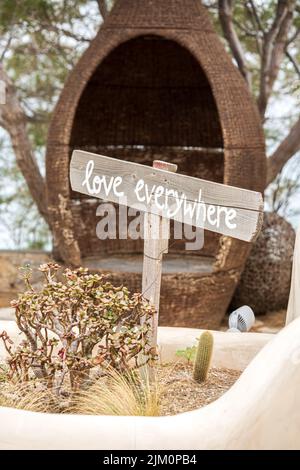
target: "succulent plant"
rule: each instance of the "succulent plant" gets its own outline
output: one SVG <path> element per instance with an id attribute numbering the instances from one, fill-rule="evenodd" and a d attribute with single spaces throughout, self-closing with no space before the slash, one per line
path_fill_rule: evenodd
<path id="1" fill-rule="evenodd" d="M 17 347 L 5 331 L 0 332 L 0 341 L 2 340 L 7 353 L 7 364 L 10 378 L 25 382 L 35 378 L 41 379 L 58 394 L 62 392 L 64 383 L 70 383 L 73 390 L 83 387 L 89 380 L 91 368 L 103 375 L 108 367 L 115 368 L 119 373 L 142 366 L 138 358 L 143 355 L 144 364 L 153 360 L 156 356 L 149 340 L 154 309 L 140 294 L 132 294 L 123 286 L 115 287 L 99 274 L 92 274 L 82 268 L 72 271 L 66 268 L 59 278 L 58 273 L 59 266 L 53 263 L 40 265 L 40 271 L 45 275 L 45 282 L 40 290 L 35 290 L 30 283 L 30 272 L 26 271 L 23 275 L 27 290 L 11 303 L 15 310 L 16 323 L 24 338 Z"/>
<path id="2" fill-rule="evenodd" d="M 194 380 L 200 383 L 206 380 L 210 366 L 213 350 L 213 342 L 214 342 L 212 333 L 210 331 L 206 331 L 201 334 L 199 339 L 194 365 L 193 376 Z"/>

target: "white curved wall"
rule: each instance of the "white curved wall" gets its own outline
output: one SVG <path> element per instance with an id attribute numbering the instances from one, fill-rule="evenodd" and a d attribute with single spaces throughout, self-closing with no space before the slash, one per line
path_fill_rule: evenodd
<path id="1" fill-rule="evenodd" d="M 214 339 L 214 350 L 212 364 L 217 367 L 222 367 L 231 368 L 237 370 L 242 370 L 246 367 L 256 354 L 273 336 L 269 334 L 255 333 L 234 333 L 213 331 Z M 158 341 L 161 360 L 165 363 L 175 360 L 180 360 L 176 355 L 176 351 L 197 344 L 197 339 L 203 330 L 186 328 L 164 327 L 159 327 L 158 332 Z M 14 321 L 0 321 L 0 332 L 4 330 L 8 333 L 12 340 L 17 344 L 22 340 L 22 335 L 20 335 Z M 5 358 L 6 354 L 2 341 L 0 341 L 0 360 Z"/>
<path id="2" fill-rule="evenodd" d="M 291 287 L 288 308 L 286 320 L 287 324 L 295 319 L 300 316 L 300 226 L 297 233 L 295 244 L 295 247 L 293 261 L 293 267 L 291 283 Z"/>
<path id="3" fill-rule="evenodd" d="M 0 408 L 0 449 L 181 449 L 300 449 L 300 319 L 293 322 L 275 337 L 253 333 L 245 334 L 214 332 L 215 340 L 214 364 L 229 367 L 238 361 L 241 367 L 251 361 L 240 378 L 230 390 L 215 402 L 201 409 L 170 417 L 120 417 L 98 416 L 56 415 L 35 413 L 5 408 Z M 192 344 L 201 331 L 197 330 L 170 328 L 161 328 L 159 334 L 163 360 L 168 360 L 173 357 L 176 350 Z M 5 324 L 6 329 L 12 333 L 15 328 L 13 324 Z M 261 347 L 261 352 L 252 358 Z"/>

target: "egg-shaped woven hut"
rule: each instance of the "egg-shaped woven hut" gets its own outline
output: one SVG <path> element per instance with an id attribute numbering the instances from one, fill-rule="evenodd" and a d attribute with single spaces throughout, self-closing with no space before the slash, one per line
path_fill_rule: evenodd
<path id="1" fill-rule="evenodd" d="M 98 201 L 70 191 L 69 164 L 72 151 L 77 149 L 151 165 L 155 159 L 176 163 L 180 173 L 244 188 L 260 191 L 264 190 L 266 161 L 262 128 L 258 112 L 244 80 L 226 52 L 213 26 L 205 7 L 195 0 L 117 0 L 110 14 L 68 78 L 55 109 L 49 132 L 46 158 L 49 217 L 57 249 L 65 262 L 75 265 L 83 263 L 101 271 L 108 272 L 114 282 L 126 284 L 131 290 L 141 291 L 141 265 L 143 245 L 141 240 L 99 240 L 96 235 Z M 164 258 L 160 314 L 160 324 L 165 325 L 217 328 L 226 311 L 249 253 L 249 244 L 238 240 L 206 232 L 204 246 L 201 251 L 185 251 L 183 241 L 170 242 L 169 254 Z"/>

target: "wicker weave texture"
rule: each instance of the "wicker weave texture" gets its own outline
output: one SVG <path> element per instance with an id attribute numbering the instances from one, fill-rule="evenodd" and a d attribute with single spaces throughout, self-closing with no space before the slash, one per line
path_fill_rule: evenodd
<path id="1" fill-rule="evenodd" d="M 251 251 L 246 263 L 245 269 L 233 300 L 233 308 L 237 308 L 244 304 L 249 305 L 254 310 L 255 314 L 264 314 L 269 312 L 287 308 L 291 284 L 292 263 L 295 240 L 295 232 L 293 228 L 286 220 L 275 213 L 265 213 L 263 228 Z"/>
<path id="2" fill-rule="evenodd" d="M 73 149 L 77 148 L 151 165 L 154 158 L 178 163 L 178 172 L 232 185 L 262 191 L 265 185 L 266 162 L 263 133 L 259 115 L 243 79 L 231 60 L 214 30 L 206 10 L 200 3 L 193 0 L 119 0 L 107 20 L 70 74 L 55 110 L 49 131 L 46 161 L 49 212 L 56 243 L 64 260 L 72 264 L 79 264 L 82 257 L 93 253 L 126 251 L 124 242 L 103 243 L 95 238 L 96 215 L 82 196 L 71 192 L 69 184 L 69 160 Z M 216 271 L 229 280 L 227 289 L 201 288 L 203 280 L 197 282 L 202 306 L 219 303 L 220 317 L 224 314 L 250 249 L 241 242 L 208 235 L 206 252 L 216 256 Z M 141 244 L 129 241 L 127 251 L 141 251 Z M 190 291 L 190 303 L 198 302 L 195 289 Z M 188 292 L 192 285 L 191 280 L 182 279 Z M 186 308 L 178 296 L 178 313 Z M 163 300 L 162 315 L 171 306 Z M 182 249 L 178 243 L 178 257 Z M 233 268 L 235 273 L 234 278 L 230 273 Z"/>
<path id="3" fill-rule="evenodd" d="M 105 28 L 122 28 L 126 27 L 132 29 L 136 28 L 140 29 L 155 28 L 199 30 L 201 31 L 212 32 L 213 30 L 211 23 L 206 15 L 203 15 L 202 7 L 199 1 L 193 0 L 130 0 L 124 1 L 120 0 L 116 2 L 113 13 L 105 24 Z"/>

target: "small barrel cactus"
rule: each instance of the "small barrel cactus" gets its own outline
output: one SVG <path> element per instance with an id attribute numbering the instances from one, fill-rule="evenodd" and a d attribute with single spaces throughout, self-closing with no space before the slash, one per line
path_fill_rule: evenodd
<path id="1" fill-rule="evenodd" d="M 213 336 L 211 332 L 206 331 L 201 334 L 199 340 L 195 359 L 194 366 L 193 376 L 194 380 L 200 383 L 206 380 L 210 366 L 213 350 Z"/>

